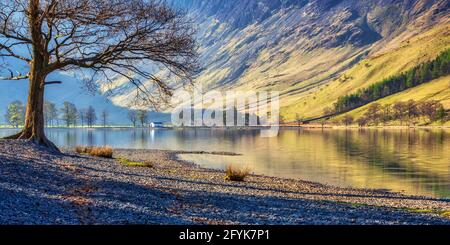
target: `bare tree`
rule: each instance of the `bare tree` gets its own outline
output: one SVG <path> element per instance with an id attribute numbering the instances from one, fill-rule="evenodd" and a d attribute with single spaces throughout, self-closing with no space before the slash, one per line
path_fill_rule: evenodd
<path id="1" fill-rule="evenodd" d="M 420 116 L 420 112 L 418 106 L 418 104 L 413 100 L 408 100 L 410 101 L 402 102 L 396 102 L 393 106 L 393 112 L 394 118 L 401 121 L 402 126 L 405 120 L 408 122 L 408 126 L 409 126 L 416 123 L 415 119 Z"/>
<path id="2" fill-rule="evenodd" d="M 86 121 L 87 109 L 80 109 L 78 112 L 78 117 L 81 123 L 81 126 L 84 127 Z"/>
<path id="3" fill-rule="evenodd" d="M 137 114 L 137 118 L 141 125 L 141 127 L 144 127 L 148 120 L 149 115 L 148 111 L 144 110 L 138 110 L 136 116 Z"/>
<path id="4" fill-rule="evenodd" d="M 108 111 L 105 109 L 104 109 L 101 114 L 101 118 L 104 129 L 108 123 L 108 119 L 109 115 Z"/>
<path id="5" fill-rule="evenodd" d="M 56 119 L 57 121 L 58 116 L 58 112 L 55 104 L 51 102 L 47 101 L 45 101 L 44 106 L 44 117 L 47 127 L 56 125 L 55 124 Z"/>
<path id="6" fill-rule="evenodd" d="M 417 104 L 414 100 L 410 100 L 406 102 L 406 108 L 405 106 L 406 111 L 405 111 L 409 126 L 412 124 L 416 124 L 415 118 L 419 117 L 420 113 L 418 109 Z"/>
<path id="7" fill-rule="evenodd" d="M 136 128 L 136 124 L 138 120 L 136 111 L 134 110 L 130 110 L 128 113 L 128 117 L 134 128 L 135 126 Z"/>
<path id="8" fill-rule="evenodd" d="M 78 118 L 78 112 L 76 106 L 72 103 L 68 102 L 64 102 L 63 105 L 64 106 L 60 109 L 61 113 L 62 121 L 65 122 L 66 126 L 66 127 L 70 127 L 71 125 L 76 126 L 77 116 Z"/>
<path id="9" fill-rule="evenodd" d="M 363 117 L 358 118 L 356 122 L 358 123 L 359 127 L 363 127 L 367 126 L 368 122 L 368 119 L 367 118 L 363 116 Z"/>
<path id="10" fill-rule="evenodd" d="M 95 81 L 111 82 L 110 77 L 117 75 L 123 77 L 136 86 L 136 97 L 156 108 L 163 102 L 167 102 L 167 95 L 170 95 L 175 86 L 181 83 L 191 82 L 193 73 L 197 70 L 196 63 L 196 47 L 190 22 L 183 13 L 172 9 L 163 1 L 153 0 L 1 0 L 0 5 L 0 57 L 6 59 L 14 59 L 29 66 L 29 72 L 12 71 L 7 62 L 2 65 L 7 68 L 7 76 L 0 76 L 4 80 L 29 79 L 29 89 L 25 125 L 23 132 L 7 138 L 14 139 L 28 139 L 58 151 L 55 145 L 45 137 L 43 108 L 45 86 L 59 82 L 46 81 L 47 76 L 55 71 L 79 69 L 87 72 L 92 78 L 89 84 L 95 84 Z M 148 64 L 166 69 L 180 79 L 173 79 L 177 83 L 169 84 L 149 71 Z"/>
<path id="11" fill-rule="evenodd" d="M 366 119 L 367 117 L 368 122 L 371 122 L 373 125 L 378 126 L 381 116 L 380 117 L 382 107 L 381 105 L 377 103 L 372 103 L 368 108 L 364 116 Z"/>
<path id="12" fill-rule="evenodd" d="M 349 115 L 345 115 L 343 119 L 342 118 L 342 122 L 346 127 L 350 125 L 354 122 L 354 118 L 353 117 Z"/>
<path id="13" fill-rule="evenodd" d="M 419 103 L 418 104 L 418 109 L 421 115 L 427 117 L 428 119 L 428 123 L 430 123 L 436 120 L 438 112 L 440 108 L 443 108 L 443 106 L 440 102 L 433 100 L 431 101 L 426 101 Z"/>
<path id="14" fill-rule="evenodd" d="M 91 106 L 90 105 L 86 111 L 86 114 L 85 118 L 89 128 L 93 127 L 93 126 L 97 120 L 95 109 Z"/>
<path id="15" fill-rule="evenodd" d="M 394 119 L 399 120 L 401 124 L 402 126 L 403 124 L 406 116 L 407 106 L 406 104 L 407 103 L 399 101 L 401 102 L 396 102 L 393 106 L 393 115 Z"/>

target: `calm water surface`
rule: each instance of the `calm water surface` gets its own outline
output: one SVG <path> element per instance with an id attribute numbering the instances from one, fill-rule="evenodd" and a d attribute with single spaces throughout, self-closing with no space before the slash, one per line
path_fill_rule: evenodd
<path id="1" fill-rule="evenodd" d="M 450 198 L 450 130 L 308 130 L 288 129 L 282 130 L 277 138 L 261 138 L 259 130 L 186 129 L 182 130 L 118 129 L 48 129 L 47 134 L 58 146 L 71 148 L 77 145 L 108 145 L 116 148 L 139 149 L 155 149 L 197 151 L 223 151 L 240 153 L 244 156 L 181 155 L 183 159 L 195 162 L 203 167 L 222 169 L 229 165 L 249 167 L 254 173 L 280 177 L 297 178 L 345 187 L 384 189 L 407 193 Z M 11 134 L 14 130 L 0 129 L 0 136 Z"/>

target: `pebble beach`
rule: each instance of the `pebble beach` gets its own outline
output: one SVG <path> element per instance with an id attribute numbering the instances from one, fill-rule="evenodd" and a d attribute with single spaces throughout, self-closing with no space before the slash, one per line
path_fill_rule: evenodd
<path id="1" fill-rule="evenodd" d="M 422 225 L 450 225 L 450 200 L 427 197 L 411 196 L 379 190 L 342 188 L 299 180 L 252 175 L 248 176 L 244 182 L 234 182 L 225 180 L 223 171 L 200 168 L 194 164 L 179 160 L 178 156 L 189 152 L 150 150 L 134 150 L 114 149 L 114 158 L 125 158 L 133 161 L 149 163 L 149 167 L 137 167 L 125 166 L 115 159 L 106 159 L 77 154 L 71 149 L 64 149 L 62 154 L 55 154 L 43 148 L 26 141 L 0 140 L 0 224 L 28 224 L 63 225 L 120 224 L 187 225 L 195 224 L 230 225 L 236 224 L 265 225 L 283 224 L 288 225 Z M 197 154 L 208 154 L 206 151 Z"/>

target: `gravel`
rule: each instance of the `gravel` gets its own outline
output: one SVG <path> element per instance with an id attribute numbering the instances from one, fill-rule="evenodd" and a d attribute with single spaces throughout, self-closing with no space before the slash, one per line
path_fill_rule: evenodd
<path id="1" fill-rule="evenodd" d="M 425 197 L 411 196 L 376 190 L 341 188 L 303 181 L 251 175 L 243 183 L 224 181 L 224 172 L 200 168 L 193 164 L 178 160 L 177 156 L 188 152 L 177 152 L 150 150 L 115 150 L 115 157 L 123 157 L 133 161 L 152 162 L 153 168 L 131 167 L 124 166 L 112 159 L 102 159 L 77 154 L 68 150 L 63 154 L 54 154 L 29 142 L 0 140 L 0 224 L 168 224 L 172 225 L 193 224 L 340 224 L 376 224 L 391 225 L 414 224 L 450 224 L 450 219 L 444 215 L 450 212 L 450 200 Z M 208 154 L 203 151 L 197 154 Z"/>

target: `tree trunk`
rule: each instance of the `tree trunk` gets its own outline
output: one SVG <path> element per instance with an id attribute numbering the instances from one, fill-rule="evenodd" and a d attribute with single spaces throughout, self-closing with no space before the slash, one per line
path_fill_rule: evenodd
<path id="1" fill-rule="evenodd" d="M 29 83 L 29 89 L 27 106 L 26 113 L 25 125 L 21 133 L 11 136 L 6 139 L 26 139 L 34 142 L 38 144 L 49 148 L 52 150 L 59 152 L 58 148 L 49 140 L 46 138 L 44 130 L 45 125 L 44 116 L 44 97 L 45 79 L 46 75 L 41 68 L 42 67 L 36 59 L 31 65 L 31 69 Z"/>
<path id="2" fill-rule="evenodd" d="M 31 73 L 28 98 L 26 115 L 25 126 L 23 131 L 19 139 L 28 139 L 33 141 L 39 144 L 57 150 L 56 146 L 46 138 L 44 130 L 45 123 L 44 122 L 44 114 L 43 110 L 44 106 L 44 99 L 45 77 L 39 69 L 36 69 L 36 71 Z"/>
<path id="3" fill-rule="evenodd" d="M 49 58 L 44 42 L 41 29 L 40 6 L 40 0 L 30 0 L 28 10 L 30 30 L 33 49 L 32 53 L 33 59 L 30 63 L 29 82 L 29 90 L 24 130 L 20 133 L 6 138 L 9 139 L 26 139 L 34 142 L 38 144 L 49 148 L 54 151 L 59 152 L 59 149 L 50 141 L 46 138 L 44 130 L 45 125 L 44 116 L 44 95 L 45 81 L 47 74 L 46 67 L 48 64 Z"/>

